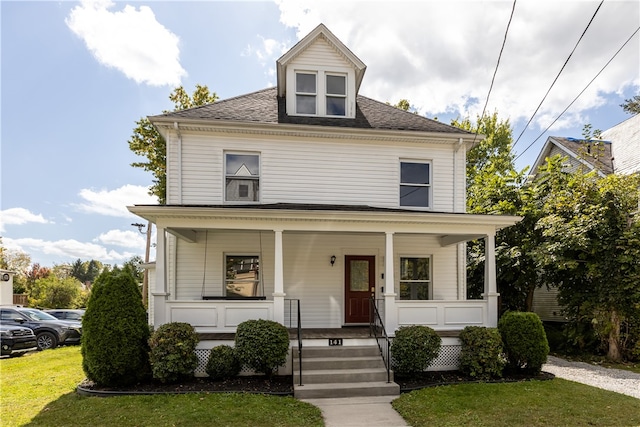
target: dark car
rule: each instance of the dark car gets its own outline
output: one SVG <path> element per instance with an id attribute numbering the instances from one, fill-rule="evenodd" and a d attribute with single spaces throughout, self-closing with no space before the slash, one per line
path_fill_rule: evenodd
<path id="1" fill-rule="evenodd" d="M 60 320 L 49 314 L 37 309 L 14 306 L 0 308 L 0 319 L 1 323 L 6 325 L 23 326 L 32 329 L 36 336 L 38 347 L 41 350 L 58 347 L 57 346 L 63 344 L 76 344 L 80 343 L 82 331 L 82 327 L 80 322 L 66 321 Z"/>
<path id="2" fill-rule="evenodd" d="M 0 324 L 0 355 L 12 357 L 20 356 L 27 352 L 31 351 L 38 350 L 36 337 L 33 331 L 26 327 Z"/>
<path id="3" fill-rule="evenodd" d="M 61 320 L 74 321 L 81 322 L 84 315 L 85 311 L 84 309 L 50 309 L 48 310 L 43 310 L 47 313 Z"/>

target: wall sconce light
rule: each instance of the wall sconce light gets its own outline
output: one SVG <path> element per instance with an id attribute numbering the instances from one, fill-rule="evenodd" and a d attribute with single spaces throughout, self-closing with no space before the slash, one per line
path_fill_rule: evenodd
<path id="1" fill-rule="evenodd" d="M 336 261 L 336 256 L 334 255 L 332 255 L 330 259 L 331 266 L 333 267 Z"/>

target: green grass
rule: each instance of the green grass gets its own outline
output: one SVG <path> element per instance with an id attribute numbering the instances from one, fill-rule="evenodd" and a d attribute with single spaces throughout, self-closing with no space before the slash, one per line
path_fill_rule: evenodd
<path id="1" fill-rule="evenodd" d="M 441 426 L 507 426 L 511 427 L 522 426 L 532 427 L 539 426 L 640 426 L 640 400 L 627 396 L 556 378 L 555 380 L 496 384 L 467 384 L 429 388 L 405 394 L 393 402 L 393 406 L 413 427 L 434 425 Z"/>
<path id="2" fill-rule="evenodd" d="M 323 426 L 320 409 L 292 398 L 246 394 L 201 394 L 138 396 L 127 396 L 104 398 L 78 396 L 74 389 L 84 378 L 81 366 L 80 347 L 66 347 L 29 354 L 20 358 L 0 360 L 0 423 L 3 427 L 20 426 L 135 426 L 190 426 L 209 425 L 232 426 Z"/>

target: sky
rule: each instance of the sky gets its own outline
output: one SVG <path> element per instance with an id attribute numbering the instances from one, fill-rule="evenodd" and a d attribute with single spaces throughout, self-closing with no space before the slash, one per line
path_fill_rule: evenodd
<path id="1" fill-rule="evenodd" d="M 411 1 L 304 0 L 248 1 L 0 1 L 0 167 L 0 236 L 7 251 L 28 253 L 32 262 L 45 267 L 94 259 L 117 266 L 135 256 L 144 256 L 146 239 L 132 223 L 145 222 L 127 211 L 126 205 L 156 203 L 147 193 L 153 177 L 130 163 L 146 160 L 130 152 L 128 145 L 136 120 L 174 108 L 167 95 L 180 84 L 191 94 L 197 84 L 208 85 L 222 100 L 275 85 L 275 61 L 319 23 L 323 23 L 368 66 L 359 94 L 392 104 L 407 98 L 413 111 L 444 122 L 496 112 L 512 125 L 517 169 L 533 164 L 548 135 L 580 137 L 585 123 L 603 131 L 629 118 L 619 105 L 640 92 L 640 1 L 607 1 L 524 0 L 510 1 L 415 0 Z"/>

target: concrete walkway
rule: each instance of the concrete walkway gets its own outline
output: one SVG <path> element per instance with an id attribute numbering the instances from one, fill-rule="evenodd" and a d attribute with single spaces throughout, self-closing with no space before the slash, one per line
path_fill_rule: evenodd
<path id="1" fill-rule="evenodd" d="M 400 396 L 376 396 L 374 397 L 332 398 L 314 399 L 305 399 L 303 401 L 311 404 L 321 409 L 324 419 L 326 427 L 394 427 L 409 426 L 404 420 L 391 406 L 391 401 Z"/>

